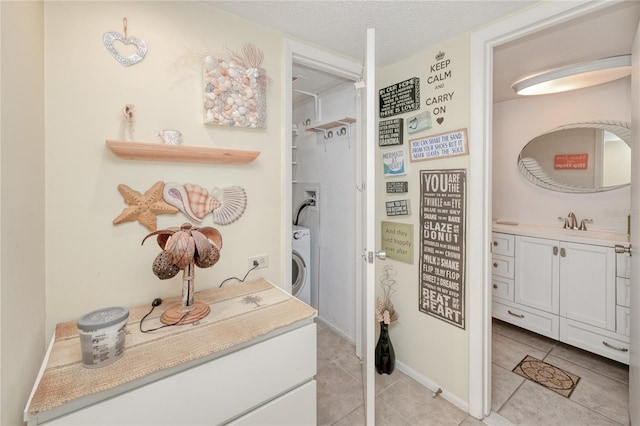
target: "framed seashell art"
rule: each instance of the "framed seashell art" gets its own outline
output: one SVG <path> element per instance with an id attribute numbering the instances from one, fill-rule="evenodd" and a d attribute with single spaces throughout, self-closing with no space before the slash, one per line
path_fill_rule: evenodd
<path id="1" fill-rule="evenodd" d="M 266 128 L 266 90 L 268 78 L 264 69 L 260 67 L 263 59 L 262 51 L 252 44 L 246 44 L 241 52 L 230 51 L 227 58 L 216 58 L 210 55 L 204 57 L 203 72 L 204 96 L 204 123 L 238 127 L 261 128 Z"/>

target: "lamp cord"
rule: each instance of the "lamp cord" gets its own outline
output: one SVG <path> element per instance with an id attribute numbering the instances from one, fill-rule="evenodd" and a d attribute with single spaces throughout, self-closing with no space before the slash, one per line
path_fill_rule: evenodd
<path id="1" fill-rule="evenodd" d="M 147 317 L 152 313 L 156 306 L 158 306 L 162 303 L 162 299 L 156 298 L 152 302 L 150 311 L 144 315 L 139 324 L 139 328 L 142 333 L 146 333 L 158 330 L 167 327 L 177 325 L 185 319 L 189 314 L 189 312 L 187 312 L 177 321 L 173 323 L 169 324 L 165 324 L 161 326 L 152 329 L 146 330 L 142 330 L 142 324 Z"/>

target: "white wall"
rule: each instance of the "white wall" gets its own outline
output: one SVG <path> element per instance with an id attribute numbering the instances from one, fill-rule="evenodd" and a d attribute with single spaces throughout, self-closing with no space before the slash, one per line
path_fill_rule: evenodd
<path id="1" fill-rule="evenodd" d="M 351 136 L 336 134 L 340 127 L 332 129 L 333 137 L 325 141 L 323 134 L 307 131 L 306 120 L 315 121 L 314 102 L 310 100 L 294 106 L 293 121 L 298 126 L 298 134 L 293 141 L 297 148 L 293 155 L 298 164 L 293 168 L 294 178 L 299 182 L 293 186 L 293 217 L 294 221 L 299 207 L 304 200 L 304 190 L 310 188 L 318 188 L 318 210 L 307 208 L 301 213 L 298 225 L 309 227 L 312 233 L 312 290 L 312 304 L 319 312 L 319 317 L 355 341 L 355 201 L 356 197 L 355 158 L 356 125 L 351 126 Z M 321 123 L 348 117 L 355 118 L 355 87 L 350 83 L 320 94 Z"/>
<path id="2" fill-rule="evenodd" d="M 380 220 L 412 224 L 414 228 L 414 254 L 413 264 L 408 264 L 389 259 L 385 262 L 376 262 L 377 276 L 381 274 L 383 266 L 391 263 L 397 271 L 395 292 L 392 301 L 400 319 L 390 327 L 390 334 L 395 350 L 397 361 L 410 369 L 425 383 L 442 388 L 447 398 L 463 407 L 468 403 L 468 338 L 468 329 L 462 329 L 419 311 L 419 247 L 421 234 L 420 227 L 420 170 L 469 169 L 469 155 L 409 163 L 408 140 L 467 128 L 469 124 L 469 39 L 468 34 L 426 50 L 422 53 L 381 69 L 382 84 L 378 89 L 415 77 L 420 77 L 421 93 L 420 110 L 395 116 L 405 118 L 404 141 L 407 175 L 393 180 L 407 180 L 409 187 L 407 197 L 410 201 L 412 212 L 411 216 L 387 217 L 384 202 L 405 197 L 385 194 L 385 180 L 382 176 L 382 153 L 398 147 L 376 147 L 377 164 L 376 197 L 377 206 L 376 215 Z M 433 108 L 425 105 L 428 98 L 453 90 L 455 101 L 442 103 L 447 109 L 442 125 L 436 124 L 436 116 L 432 115 L 433 125 L 431 129 L 410 135 L 406 131 L 407 118 Z M 432 75 L 430 66 L 438 62 L 435 57 L 441 50 L 452 63 L 452 78 L 439 82 L 444 84 L 444 89 L 435 89 L 436 84 L 428 84 L 427 79 Z M 468 319 L 468 305 L 474 301 L 468 300 L 468 289 L 474 282 L 467 276 L 465 291 L 465 311 Z M 474 146 L 473 135 L 468 135 L 469 152 L 473 154 Z M 381 286 L 376 282 L 376 293 L 381 295 Z M 381 241 L 379 223 L 376 238 Z"/>
<path id="3" fill-rule="evenodd" d="M 152 262 L 160 250 L 153 240 L 140 244 L 148 230 L 135 221 L 113 226 L 112 221 L 126 206 L 116 186 L 122 183 L 142 192 L 158 181 L 198 184 L 210 190 L 215 186 L 241 185 L 248 194 L 248 209 L 237 222 L 226 226 L 214 225 L 210 215 L 203 220 L 204 226 L 217 226 L 223 237 L 221 259 L 213 268 L 196 270 L 195 291 L 216 287 L 227 277 L 242 277 L 248 271 L 248 257 L 264 254 L 269 255 L 269 268 L 250 273 L 249 279 L 264 276 L 279 285 L 281 266 L 281 110 L 282 35 L 218 11 L 200 2 L 45 2 L 46 154 L 46 332 L 49 336 L 56 323 L 75 319 L 93 309 L 114 305 L 130 306 L 149 302 L 154 298 L 180 295 L 181 277 L 160 281 L 151 272 Z M 246 42 L 252 42 L 264 52 L 263 66 L 271 80 L 267 92 L 267 129 L 232 128 L 203 124 L 203 93 L 200 60 L 180 61 L 187 56 L 207 52 L 224 54 L 226 49 L 240 50 Z M 155 135 L 156 129 L 173 128 L 183 131 L 185 144 L 262 151 L 257 160 L 243 166 L 120 160 L 105 147 L 105 139 L 121 137 L 122 109 L 126 103 L 134 104 L 137 115 L 135 137 L 136 141 L 159 142 Z M 128 19 L 128 36 L 144 39 L 149 52 L 143 61 L 130 67 L 125 67 L 116 62 L 101 42 L 105 31 L 122 31 L 122 17 Z M 188 219 L 180 214 L 158 216 L 158 228 L 178 226 Z"/>
<path id="4" fill-rule="evenodd" d="M 521 149 L 533 138 L 560 125 L 593 120 L 607 120 L 630 121 L 630 77 L 602 85 L 561 94 L 520 98 L 494 104 L 493 145 L 493 218 L 553 226 L 563 226 L 557 217 L 564 217 L 572 210 L 579 219 L 588 218 L 595 220 L 591 228 L 627 232 L 627 217 L 630 207 L 630 187 L 593 194 L 565 194 L 540 188 L 527 181 L 521 176 L 517 166 L 517 159 Z"/>
<path id="5" fill-rule="evenodd" d="M 45 284 L 44 217 L 46 208 L 44 202 L 44 104 L 42 95 L 44 90 L 44 73 L 43 2 L 10 2 L 2 1 L 0 5 L 1 52 L 0 179 L 0 231 L 1 235 L 0 258 L 0 361 L 0 425 L 22 425 L 22 413 L 45 350 Z"/>

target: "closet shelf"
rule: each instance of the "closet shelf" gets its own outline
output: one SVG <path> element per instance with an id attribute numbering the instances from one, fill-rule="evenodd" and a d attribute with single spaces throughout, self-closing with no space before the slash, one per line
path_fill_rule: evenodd
<path id="1" fill-rule="evenodd" d="M 343 125 L 348 125 L 352 123 L 356 122 L 356 119 L 350 117 L 346 117 L 341 119 L 323 123 L 319 123 L 312 126 L 307 129 L 308 131 L 319 132 L 325 132 L 330 129 Z"/>
<path id="2" fill-rule="evenodd" d="M 251 151 L 202 147 L 195 146 L 173 145 L 157 143 L 134 142 L 114 140 L 106 140 L 107 147 L 117 156 L 124 159 L 135 160 L 151 160 L 181 162 L 208 163 L 237 165 L 249 163 L 256 159 L 261 151 Z"/>

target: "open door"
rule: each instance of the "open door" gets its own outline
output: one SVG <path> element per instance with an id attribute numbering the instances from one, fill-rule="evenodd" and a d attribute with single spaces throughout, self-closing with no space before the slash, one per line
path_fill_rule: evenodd
<path id="1" fill-rule="evenodd" d="M 632 73 L 631 77 L 632 93 L 631 99 L 632 155 L 631 178 L 631 292 L 630 361 L 629 388 L 629 401 L 630 421 L 632 425 L 640 425 L 640 382 L 640 253 L 638 249 L 640 245 L 640 149 L 639 145 L 640 141 L 640 24 L 635 35 L 632 51 Z"/>
<path id="2" fill-rule="evenodd" d="M 362 346 L 364 350 L 362 355 L 363 365 L 362 369 L 364 389 L 365 417 L 367 425 L 375 425 L 375 312 L 375 273 L 374 254 L 376 246 L 375 231 L 375 122 L 375 103 L 376 97 L 375 82 L 375 29 L 367 29 L 365 68 L 365 97 L 363 105 L 366 116 L 363 143 L 363 166 L 362 175 L 364 179 L 364 184 L 361 193 L 367 198 L 363 204 L 365 208 L 361 211 L 364 247 L 363 254 L 362 293 Z"/>
<path id="3" fill-rule="evenodd" d="M 366 424 L 373 425 L 375 420 L 375 288 L 375 269 L 373 261 L 369 262 L 368 250 L 372 251 L 375 247 L 375 129 L 376 122 L 375 109 L 376 92 L 375 87 L 375 30 L 368 30 L 366 44 L 366 60 L 363 80 L 363 63 L 347 59 L 293 40 L 286 40 L 284 47 L 284 128 L 283 171 L 282 176 L 283 200 L 292 200 L 292 175 L 290 166 L 292 159 L 292 68 L 295 63 L 353 80 L 358 88 L 357 107 L 357 155 L 356 174 L 359 178 L 358 190 L 361 195 L 356 205 L 356 236 L 364 261 L 353 260 L 359 262 L 356 271 L 357 290 L 356 307 L 356 355 L 362 359 L 363 389 L 365 407 Z M 283 246 L 282 282 L 286 282 L 291 276 L 291 264 L 288 260 L 292 250 L 290 239 L 285 239 Z M 289 202 L 285 201 L 282 228 L 287 235 L 291 234 L 292 211 Z"/>

